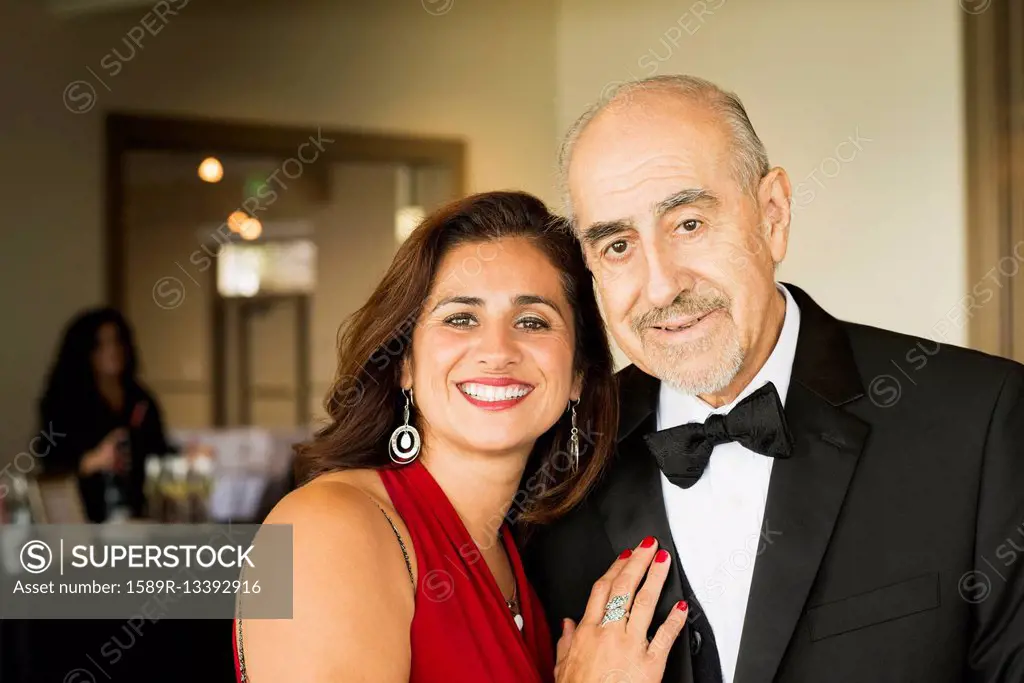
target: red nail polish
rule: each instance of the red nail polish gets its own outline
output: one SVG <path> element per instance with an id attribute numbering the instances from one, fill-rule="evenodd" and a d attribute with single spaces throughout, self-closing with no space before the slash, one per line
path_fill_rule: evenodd
<path id="1" fill-rule="evenodd" d="M 651 536 L 648 536 L 641 542 L 640 546 L 644 548 L 648 548 L 654 545 L 655 541 L 655 538 Z"/>
<path id="2" fill-rule="evenodd" d="M 629 558 L 632 554 L 632 550 L 627 548 L 619 555 L 619 559 L 625 559 Z"/>
<path id="3" fill-rule="evenodd" d="M 685 611 L 688 609 L 688 605 L 686 601 L 685 600 L 681 600 L 676 604 L 675 608 L 681 611 Z"/>
<path id="4" fill-rule="evenodd" d="M 663 563 L 669 559 L 669 554 L 665 549 L 660 549 L 655 556 L 655 563 Z"/>

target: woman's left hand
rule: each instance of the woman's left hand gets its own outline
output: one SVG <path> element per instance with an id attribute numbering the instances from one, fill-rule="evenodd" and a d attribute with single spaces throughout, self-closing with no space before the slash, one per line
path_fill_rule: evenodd
<path id="1" fill-rule="evenodd" d="M 570 619 L 564 620 L 564 629 L 557 646 L 556 683 L 615 683 L 630 681 L 656 683 L 662 680 L 669 651 L 685 625 L 687 617 L 687 604 L 681 600 L 673 609 L 650 643 L 646 638 L 658 600 L 671 564 L 667 551 L 658 550 L 654 539 L 649 539 L 647 547 L 643 544 L 619 557 L 604 576 L 595 583 L 583 618 L 577 627 Z M 602 624 L 608 603 L 613 596 L 624 596 L 625 617 Z M 636 591 L 646 573 L 642 589 Z"/>

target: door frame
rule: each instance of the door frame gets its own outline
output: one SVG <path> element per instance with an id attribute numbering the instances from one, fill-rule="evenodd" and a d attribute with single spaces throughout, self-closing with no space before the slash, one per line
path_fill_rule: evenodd
<path id="1" fill-rule="evenodd" d="M 308 424 L 310 417 L 311 384 L 309 374 L 311 368 L 309 327 L 311 319 L 310 295 L 303 293 L 289 294 L 283 293 L 261 294 L 251 297 L 224 297 L 218 293 L 217 297 L 222 315 L 217 325 L 226 331 L 227 324 L 226 307 L 230 301 L 237 301 L 239 317 L 235 320 L 238 345 L 238 374 L 236 378 L 239 392 L 239 417 L 243 425 L 251 424 L 251 392 L 252 386 L 250 337 L 246 328 L 247 318 L 244 313 L 247 307 L 286 301 L 294 301 L 296 320 L 293 332 L 295 345 L 294 370 L 296 374 L 295 393 L 295 424 L 299 426 Z M 221 383 L 214 384 L 214 393 L 225 402 L 229 389 L 226 375 Z"/>
<path id="2" fill-rule="evenodd" d="M 1018 277 L 1024 266 L 1024 5 L 1017 2 L 990 2 L 978 13 L 964 12 L 962 19 L 964 58 L 966 145 L 966 233 L 968 282 L 966 295 L 959 308 L 967 318 L 969 346 L 983 351 L 1024 361 L 1024 276 Z"/>

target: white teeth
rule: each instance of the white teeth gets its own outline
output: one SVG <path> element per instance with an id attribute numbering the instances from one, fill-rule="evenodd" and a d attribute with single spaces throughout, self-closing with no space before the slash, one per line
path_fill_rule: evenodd
<path id="1" fill-rule="evenodd" d="M 693 326 L 702 320 L 707 314 L 705 314 L 685 324 L 681 325 L 671 326 L 662 328 L 669 331 L 676 331 L 689 328 Z"/>
<path id="2" fill-rule="evenodd" d="M 503 401 L 521 398 L 531 391 L 531 387 L 524 385 L 517 385 L 497 386 L 472 383 L 465 383 L 458 386 L 461 391 L 470 396 L 482 401 L 493 402 Z"/>

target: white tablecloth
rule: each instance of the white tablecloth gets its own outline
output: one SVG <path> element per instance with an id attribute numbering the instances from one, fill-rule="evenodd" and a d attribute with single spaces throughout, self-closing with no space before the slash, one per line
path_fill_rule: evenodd
<path id="1" fill-rule="evenodd" d="M 233 428 L 190 430 L 170 430 L 170 439 L 183 446 L 194 444 L 210 447 L 214 454 L 214 482 L 210 503 L 211 521 L 221 522 L 254 519 L 258 513 L 261 500 L 270 483 L 286 476 L 292 461 L 292 445 L 309 437 L 309 431 L 280 432 L 256 427 Z"/>

